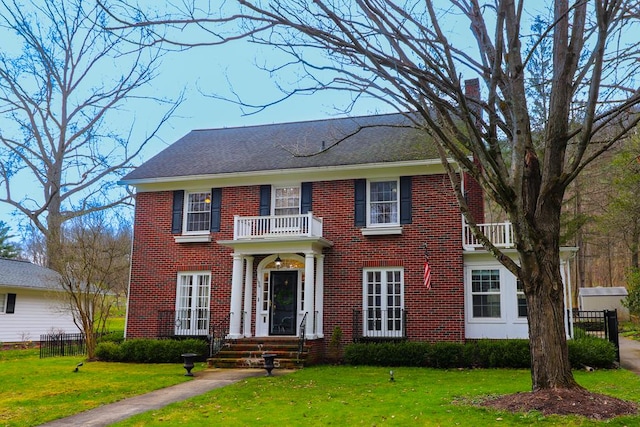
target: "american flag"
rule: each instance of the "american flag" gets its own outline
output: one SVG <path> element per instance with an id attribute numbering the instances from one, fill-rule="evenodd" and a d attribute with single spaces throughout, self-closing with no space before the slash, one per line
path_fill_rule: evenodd
<path id="1" fill-rule="evenodd" d="M 424 273 L 423 277 L 424 281 L 424 284 L 427 289 L 431 289 L 431 268 L 428 262 L 428 260 L 425 260 Z"/>

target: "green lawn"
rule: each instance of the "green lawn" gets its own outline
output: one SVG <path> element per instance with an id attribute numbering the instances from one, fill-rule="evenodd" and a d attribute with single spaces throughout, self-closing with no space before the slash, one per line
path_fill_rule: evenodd
<path id="1" fill-rule="evenodd" d="M 640 325 L 636 322 L 624 322 L 620 324 L 620 335 L 630 339 L 639 340 L 640 342 Z"/>
<path id="2" fill-rule="evenodd" d="M 498 412 L 473 406 L 473 402 L 489 395 L 527 391 L 530 387 L 530 373 L 525 370 L 454 370 L 448 371 L 414 368 L 394 368 L 395 382 L 389 381 L 389 370 L 383 367 L 310 367 L 288 375 L 251 378 L 186 401 L 173 404 L 164 409 L 140 415 L 122 422 L 117 426 L 177 425 L 200 426 L 208 425 L 245 426 L 249 425 L 274 426 L 431 425 L 453 426 L 518 425 L 583 426 L 603 425 L 612 426 L 640 426 L 640 416 L 616 418 L 606 424 L 575 417 L 543 417 L 540 413 L 514 414 Z M 0 351 L 0 426 L 31 426 L 162 387 L 189 380 L 180 364 L 151 365 L 93 362 L 84 364 L 78 373 L 71 372 L 81 358 L 70 357 L 39 359 L 36 350 Z M 592 391 L 640 402 L 640 377 L 625 370 L 574 373 L 578 382 Z M 199 363 L 195 371 L 204 368 Z"/>
<path id="3" fill-rule="evenodd" d="M 106 330 L 109 331 L 124 331 L 125 327 L 125 319 L 124 315 L 119 317 L 112 317 L 107 320 L 106 326 Z"/>
<path id="4" fill-rule="evenodd" d="M 94 362 L 83 364 L 77 373 L 72 372 L 78 363 L 83 361 L 83 356 L 39 359 L 39 349 L 0 351 L 0 426 L 32 426 L 105 404 L 189 380 L 181 364 L 159 364 L 155 365 Z M 194 371 L 202 369 L 199 365 Z"/>
<path id="5" fill-rule="evenodd" d="M 200 426 L 209 425 L 242 426 L 256 425 L 263 426 L 375 426 L 384 425 L 407 426 L 457 426 L 519 425 L 588 426 L 606 424 L 576 417 L 545 417 L 538 413 L 514 414 L 499 412 L 473 406 L 473 402 L 489 395 L 528 391 L 530 387 L 530 372 L 523 370 L 456 370 L 448 371 L 414 368 L 394 368 L 395 382 L 389 382 L 389 369 L 366 367 L 313 367 L 286 376 L 252 378 L 163 409 L 139 415 L 117 424 L 115 426 L 158 426 L 177 425 Z M 576 372 L 577 381 L 591 390 L 640 402 L 640 378 L 629 371 Z M 618 418 L 606 423 L 609 426 L 623 426 L 640 425 L 640 416 Z"/>

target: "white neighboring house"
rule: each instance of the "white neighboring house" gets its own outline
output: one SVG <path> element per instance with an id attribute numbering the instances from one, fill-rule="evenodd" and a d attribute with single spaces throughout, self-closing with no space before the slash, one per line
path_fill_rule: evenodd
<path id="1" fill-rule="evenodd" d="M 36 265 L 28 261 L 0 258 L 0 344 L 17 343 L 28 341 L 36 342 L 40 340 L 40 335 L 55 332 L 76 333 L 80 332 L 75 324 L 71 313 L 61 309 L 61 303 L 58 297 L 62 295 L 63 290 L 59 282 L 59 275 L 53 270 Z"/>

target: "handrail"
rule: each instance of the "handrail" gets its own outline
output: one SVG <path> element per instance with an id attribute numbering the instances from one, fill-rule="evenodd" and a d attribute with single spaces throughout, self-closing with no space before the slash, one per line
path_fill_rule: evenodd
<path id="1" fill-rule="evenodd" d="M 231 313 L 229 313 L 216 324 L 212 324 L 209 336 L 210 340 L 210 352 L 209 357 L 212 357 L 220 351 L 225 346 L 227 337 L 229 333 L 229 327 L 230 323 Z"/>
<path id="2" fill-rule="evenodd" d="M 303 353 L 306 340 L 306 328 L 308 311 L 307 313 L 306 311 L 299 326 L 298 352 L 297 356 L 299 360 L 301 354 Z"/>

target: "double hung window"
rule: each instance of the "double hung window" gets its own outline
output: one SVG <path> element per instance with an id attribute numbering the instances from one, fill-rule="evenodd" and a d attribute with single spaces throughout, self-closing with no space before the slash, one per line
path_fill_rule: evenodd
<path id="1" fill-rule="evenodd" d="M 187 273 L 179 273 L 178 278 L 176 297 L 175 334 L 177 335 L 198 336 L 207 335 L 209 331 L 210 293 L 210 274 L 201 272 L 191 272 Z"/>
<path id="2" fill-rule="evenodd" d="M 387 180 L 385 181 L 368 181 L 368 202 L 367 206 L 368 212 L 368 226 L 378 226 L 399 225 L 399 209 L 398 180 Z"/>
<path id="3" fill-rule="evenodd" d="M 273 214 L 277 216 L 286 215 L 296 215 L 300 214 L 300 187 L 296 186 L 292 186 L 288 187 L 274 187 L 274 205 Z"/>
<path id="4" fill-rule="evenodd" d="M 0 293 L 0 314 L 10 314 L 15 313 L 16 299 L 16 293 L 3 293 L 5 294 Z"/>
<path id="5" fill-rule="evenodd" d="M 517 310 L 519 318 L 527 318 L 527 305 L 526 298 L 524 293 L 523 282 L 519 280 L 516 280 L 516 286 L 517 290 L 516 294 L 517 298 Z"/>
<path id="6" fill-rule="evenodd" d="M 191 193 L 187 193 L 184 212 L 186 213 L 185 220 L 184 229 L 186 233 L 208 233 L 210 229 L 211 213 L 211 192 L 193 192 Z"/>
<path id="7" fill-rule="evenodd" d="M 501 302 L 500 283 L 500 273 L 498 269 L 479 269 L 472 270 L 471 277 L 472 307 L 473 318 L 501 318 Z"/>
<path id="8" fill-rule="evenodd" d="M 363 278 L 364 292 L 363 311 L 364 335 L 371 337 L 404 337 L 404 295 L 403 270 L 399 268 L 391 269 L 365 269 Z"/>

